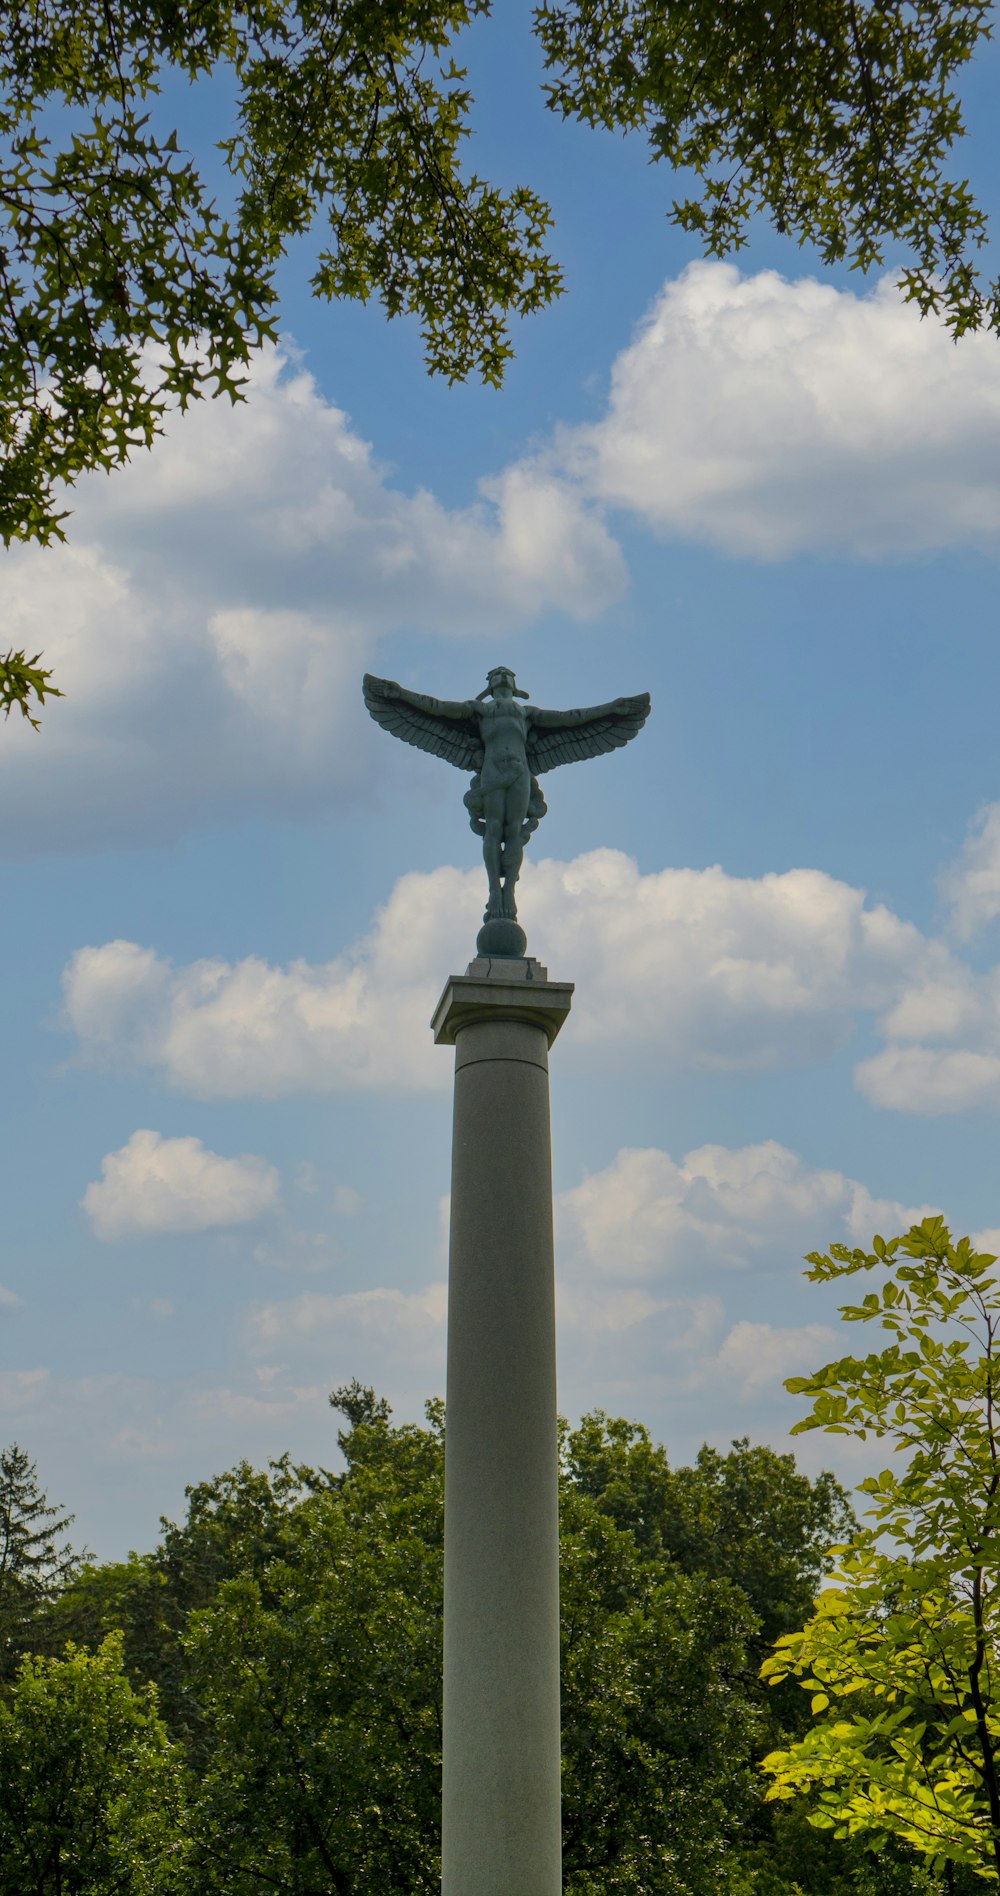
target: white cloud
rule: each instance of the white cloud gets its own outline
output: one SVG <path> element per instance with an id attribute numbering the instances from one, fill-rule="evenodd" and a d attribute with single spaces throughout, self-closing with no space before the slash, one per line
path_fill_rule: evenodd
<path id="1" fill-rule="evenodd" d="M 88 1184 L 81 1203 L 97 1236 L 110 1239 L 158 1233 L 184 1233 L 249 1222 L 277 1207 L 280 1185 L 275 1167 L 253 1154 L 230 1159 L 214 1153 L 195 1137 L 163 1138 L 153 1130 L 141 1129 L 134 1132 L 126 1145 L 102 1159 L 102 1179 Z"/>
<path id="2" fill-rule="evenodd" d="M 203 1392 L 193 1398 L 192 1408 L 202 1426 L 210 1428 L 221 1423 L 234 1424 L 241 1428 L 263 1424 L 285 1423 L 304 1408 L 311 1409 L 324 1400 L 327 1392 L 318 1385 L 285 1386 L 264 1395 L 223 1386 Z"/>
<path id="3" fill-rule="evenodd" d="M 607 414 L 596 425 L 564 431 L 557 443 L 556 461 L 604 503 L 625 507 L 662 531 L 769 560 L 816 549 L 871 557 L 919 554 L 949 546 L 1000 546 L 1000 365 L 993 336 L 983 333 L 955 348 L 946 330 L 905 305 L 890 279 L 861 297 L 808 277 L 791 282 L 771 270 L 745 277 L 731 264 L 694 262 L 659 294 L 633 341 L 614 362 Z"/>
<path id="4" fill-rule="evenodd" d="M 604 848 L 565 863 L 545 861 L 525 867 L 522 910 L 532 941 L 556 975 L 571 968 L 578 985 L 567 1047 L 601 1057 L 662 1060 L 724 1070 L 760 1070 L 828 1058 L 850 1040 L 858 1011 L 890 1006 L 904 985 L 942 961 L 932 943 L 882 906 L 867 906 L 863 892 L 817 871 L 800 869 L 753 879 L 728 876 L 720 867 L 641 874 L 629 856 Z M 277 1097 L 291 1092 L 448 1086 L 451 1064 L 432 1043 L 427 1024 L 448 970 L 463 970 L 479 923 L 481 872 L 442 868 L 401 878 L 367 936 L 329 964 L 273 967 L 253 956 L 234 964 L 210 959 L 179 967 L 135 943 L 114 942 L 78 950 L 64 974 L 66 1015 L 86 1058 L 157 1067 L 172 1086 L 197 1095 Z"/>
<path id="5" fill-rule="evenodd" d="M 855 1067 L 856 1085 L 874 1105 L 891 1110 L 938 1113 L 1000 1108 L 1000 963 L 979 973 L 944 939 L 932 938 L 848 884 L 810 868 L 741 879 L 715 867 L 642 873 L 624 853 L 600 848 L 567 862 L 542 859 L 524 866 L 521 909 L 532 944 L 556 977 L 571 969 L 578 988 L 560 1059 L 752 1072 L 826 1061 L 845 1049 L 867 1015 L 886 1044 Z M 299 1092 L 443 1089 L 450 1083 L 450 1062 L 431 1042 L 428 1023 L 448 970 L 463 970 L 479 923 L 482 873 L 444 867 L 401 877 L 368 933 L 329 963 L 202 960 L 176 967 L 152 949 L 125 940 L 81 948 L 64 971 L 65 1013 L 85 1060 L 158 1070 L 170 1086 L 197 1096 L 278 1097 Z"/>
<path id="6" fill-rule="evenodd" d="M 32 1368 L 0 1370 L 0 1414 L 32 1416 L 37 1404 L 43 1401 L 48 1393 L 51 1382 L 51 1372 L 45 1366 Z"/>
<path id="7" fill-rule="evenodd" d="M 374 790 L 376 739 L 357 709 L 358 680 L 382 636 L 412 631 L 481 639 L 526 626 L 550 608 L 593 619 L 623 592 L 626 569 L 603 515 L 623 506 L 657 529 L 769 559 L 814 549 L 880 557 L 969 544 L 994 549 L 1000 538 L 1000 364 L 992 336 L 968 336 L 957 350 L 939 324 L 920 321 L 888 282 L 860 297 L 807 277 L 791 283 L 771 271 L 744 278 L 733 266 L 702 261 L 665 285 L 636 336 L 614 362 L 607 413 L 595 425 L 563 428 L 547 446 L 482 479 L 470 504 L 449 508 L 424 489 L 405 493 L 307 372 L 272 349 L 257 360 L 247 404 L 203 403 L 171 421 L 169 435 L 112 478 L 89 476 L 76 488 L 68 547 L 12 549 L 5 558 L 5 638 L 46 655 L 67 695 L 46 709 L 44 743 L 22 721 L 5 731 L 0 763 L 8 851 L 171 839 L 201 821 L 350 804 Z"/>
<path id="8" fill-rule="evenodd" d="M 910 1113 L 949 1114 L 979 1109 L 992 1110 L 1000 1109 L 1000 1053 L 981 1053 L 968 1049 L 950 1051 L 926 1047 L 890 1047 L 860 1064 L 856 1070 L 856 1085 L 875 1107 Z"/>
<path id="9" fill-rule="evenodd" d="M 741 1270 L 753 1265 L 772 1270 L 841 1235 L 857 1241 L 870 1238 L 879 1223 L 887 1234 L 906 1229 L 934 1207 L 908 1207 L 892 1200 L 876 1200 L 865 1186 L 837 1171 L 810 1167 L 796 1154 L 773 1140 L 734 1149 L 712 1144 L 693 1150 L 677 1163 L 662 1149 L 622 1149 L 610 1165 L 560 1196 L 557 1206 L 560 1234 L 570 1253 L 601 1279 L 650 1280 L 696 1277 L 710 1269 Z M 621 1327 L 612 1298 L 605 1303 L 614 1327 Z"/>
<path id="10" fill-rule="evenodd" d="M 359 710 L 359 680 L 380 635 L 412 629 L 491 638 L 553 607 L 589 619 L 621 592 L 625 573 L 618 549 L 581 491 L 527 464 L 505 470 L 466 507 L 448 509 L 423 489 L 409 495 L 396 487 L 342 411 L 323 398 L 312 377 L 270 349 L 257 360 L 247 403 L 206 402 L 171 420 L 168 436 L 114 477 L 89 476 L 76 488 L 68 547 L 12 549 L 5 559 L 4 625 L 9 643 L 43 653 L 67 696 L 46 708 L 44 743 L 27 727 L 5 730 L 0 765 L 5 811 L 4 848 L 26 849 L 174 838 L 195 821 L 350 802 L 370 787 L 374 736 Z"/>
<path id="11" fill-rule="evenodd" d="M 715 1357 L 702 1363 L 697 1372 L 697 1381 L 704 1383 L 717 1381 L 727 1389 L 735 1387 L 745 1399 L 775 1392 L 789 1375 L 809 1373 L 839 1353 L 843 1342 L 832 1327 L 820 1324 L 782 1327 L 765 1322 L 741 1320 L 730 1329 Z"/>
<path id="12" fill-rule="evenodd" d="M 571 1411 L 599 1405 L 614 1414 L 657 1416 L 674 1460 L 695 1452 L 702 1438 L 721 1445 L 752 1425 L 755 1434 L 783 1446 L 792 1415 L 783 1380 L 851 1351 L 858 1339 L 837 1319 L 842 1287 L 810 1285 L 804 1276 L 804 1254 L 837 1241 L 869 1243 L 876 1230 L 891 1237 L 933 1209 L 875 1195 L 865 1184 L 833 1168 L 816 1167 L 774 1140 L 733 1148 L 712 1143 L 676 1159 L 659 1148 L 629 1149 L 556 1200 L 560 1401 Z M 825 1443 L 820 1462 L 828 1466 L 831 1450 Z"/>
<path id="13" fill-rule="evenodd" d="M 978 1109 L 1000 1109 L 1000 965 L 978 974 L 962 963 L 942 959 L 939 968 L 927 978 L 904 984 L 898 999 L 879 1024 L 889 1043 L 882 1051 L 859 1064 L 855 1074 L 857 1086 L 872 1103 L 883 1108 L 914 1113 L 952 1113 Z"/>
<path id="14" fill-rule="evenodd" d="M 440 970 L 467 964 L 460 943 L 474 940 L 481 910 L 480 875 L 443 869 L 402 878 L 368 936 L 347 954 L 319 967 L 297 960 L 282 969 L 251 956 L 235 964 L 206 959 L 180 968 L 130 942 L 115 942 L 77 952 L 65 973 L 66 1014 L 87 1056 L 159 1067 L 173 1086 L 195 1095 L 279 1097 L 296 1092 L 447 1086 L 450 1061 L 433 1047 L 427 1023 L 442 982 Z"/>
<path id="15" fill-rule="evenodd" d="M 253 1254 L 255 1261 L 270 1268 L 314 1274 L 328 1269 L 336 1259 L 336 1248 L 326 1233 L 289 1229 L 278 1233 L 274 1238 L 256 1245 Z"/>
<path id="16" fill-rule="evenodd" d="M 435 1367 L 443 1360 L 444 1332 L 447 1308 L 447 1285 L 436 1281 L 415 1293 L 380 1287 L 355 1293 L 333 1294 L 306 1292 L 290 1300 L 260 1306 L 251 1316 L 251 1331 L 258 1343 L 286 1345 L 294 1343 L 326 1352 L 335 1345 L 342 1355 L 346 1346 L 373 1348 L 389 1356 L 414 1354 Z"/>
<path id="17" fill-rule="evenodd" d="M 879 1029 L 888 1044 L 856 1068 L 856 1084 L 873 1105 L 892 1110 L 934 1114 L 1000 1109 L 1000 963 L 979 970 L 940 942 L 931 945 L 923 967 L 916 965 L 900 983 L 896 997 L 880 1016 Z M 951 934 L 959 943 L 969 941 L 1000 912 L 1000 805 L 986 805 L 977 815 L 961 852 L 941 880 L 941 889 L 951 908 Z"/>
<path id="18" fill-rule="evenodd" d="M 985 806 L 979 811 L 959 857 L 941 879 L 942 891 L 952 910 L 952 926 L 958 940 L 967 941 L 974 937 L 1000 913 L 1000 802 Z"/>

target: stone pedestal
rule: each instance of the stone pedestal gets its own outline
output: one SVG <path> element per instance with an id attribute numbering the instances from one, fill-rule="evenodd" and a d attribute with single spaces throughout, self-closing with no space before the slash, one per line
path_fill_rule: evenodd
<path id="1" fill-rule="evenodd" d="M 456 1046 L 448 1333 L 444 1631 L 443 1896 L 559 1896 L 561 1884 L 560 1809 L 558 1523 L 555 1355 L 548 1050 L 570 1008 L 572 985 L 552 982 L 535 960 L 480 958 L 448 983 L 432 1023 L 437 1042 Z"/>

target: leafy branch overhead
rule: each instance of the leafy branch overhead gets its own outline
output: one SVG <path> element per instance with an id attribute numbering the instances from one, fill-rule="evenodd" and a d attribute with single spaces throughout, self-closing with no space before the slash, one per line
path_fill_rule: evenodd
<path id="1" fill-rule="evenodd" d="M 51 672 L 39 666 L 40 652 L 28 659 L 24 651 L 10 650 L 0 661 L 0 706 L 6 719 L 15 705 L 34 728 L 39 728 L 40 720 L 32 714 L 32 701 L 40 707 L 46 698 L 63 696 L 62 692 L 51 684 Z"/>
<path id="2" fill-rule="evenodd" d="M 487 0 L 202 0 L 192 9 L 170 0 L 9 0 L 0 47 L 0 540 L 48 542 L 63 536 L 67 489 L 85 469 L 114 469 L 155 438 L 166 412 L 207 394 L 239 398 L 254 351 L 279 329 L 275 269 L 293 241 L 310 243 L 316 297 L 379 300 L 388 316 L 409 315 L 420 325 L 429 372 L 499 385 L 512 352 L 508 322 L 544 307 L 561 289 L 561 273 L 545 248 L 550 209 L 526 184 L 504 192 L 459 163 L 474 101 L 454 54 L 463 29 L 491 11 Z M 755 213 L 832 263 L 899 266 L 906 295 L 955 332 L 1000 324 L 1000 293 L 976 270 L 987 222 L 966 181 L 947 170 L 952 148 L 964 131 L 957 77 L 991 29 L 989 0 L 809 0 L 779 6 L 746 0 L 577 0 L 534 10 L 548 105 L 561 116 L 648 137 L 653 155 L 689 180 L 671 215 L 715 256 L 741 248 Z M 182 149 L 174 127 L 171 88 L 199 81 L 216 126 L 199 154 Z"/>
<path id="3" fill-rule="evenodd" d="M 209 392 L 237 396 L 252 350 L 277 329 L 274 268 L 291 240 L 315 231 L 314 291 L 318 297 L 379 298 L 390 317 L 407 312 L 420 322 L 431 372 L 499 382 L 512 351 L 505 320 L 540 308 L 561 288 L 559 272 L 542 247 L 550 211 L 527 186 L 503 193 L 458 163 L 473 100 L 449 49 L 464 27 L 490 10 L 490 0 L 252 0 L 203 0 L 194 11 L 169 1 L 11 0 L 0 55 L 0 532 L 44 541 L 60 533 L 59 487 L 87 468 L 116 466 L 157 433 L 166 406 Z M 973 264 L 987 225 L 965 182 L 947 177 L 944 163 L 964 128 L 954 80 L 991 28 L 988 0 L 952 5 L 826 0 L 776 7 L 749 0 L 580 0 L 535 9 L 550 106 L 564 116 L 649 135 L 654 155 L 701 182 L 699 192 L 674 204 L 674 216 L 719 256 L 745 243 L 748 219 L 761 209 L 793 237 L 865 269 L 901 254 L 908 295 L 960 331 L 998 318 L 997 288 L 981 286 Z M 234 184 L 232 216 L 220 214 L 207 165 L 221 169 L 212 150 L 197 158 L 182 150 L 159 95 L 166 82 L 208 78 L 235 101 L 215 143 Z"/>
<path id="4" fill-rule="evenodd" d="M 569 6 L 541 5 L 535 17 L 548 62 L 558 75 L 547 88 L 552 109 L 591 124 L 647 132 L 654 158 L 692 176 L 699 189 L 673 203 L 674 221 L 701 237 L 708 253 L 722 257 L 746 244 L 750 218 L 765 213 L 781 233 L 815 246 L 826 263 L 846 262 L 861 271 L 898 262 L 905 294 L 925 313 L 939 314 L 956 336 L 972 328 L 1000 326 L 1000 282 L 984 284 L 975 267 L 988 224 L 965 179 L 947 175 L 951 148 L 966 131 L 955 79 L 991 31 L 990 0 L 809 0 L 776 5 L 767 0 L 576 0 Z"/>
<path id="5" fill-rule="evenodd" d="M 389 315 L 414 314 L 423 331 L 428 368 L 453 380 L 475 373 L 498 384 L 511 351 L 505 319 L 545 304 L 559 288 L 558 272 L 543 250 L 548 208 L 526 187 L 505 194 L 457 165 L 471 100 L 448 44 L 488 0 L 349 0 L 339 5 L 263 0 L 239 9 L 229 0 L 204 0 L 194 11 L 167 0 L 82 0 L 78 6 L 15 0 L 6 10 L 0 58 L 0 482 L 0 532 L 5 541 L 61 536 L 60 489 L 86 468 L 113 468 L 154 438 L 166 409 L 207 393 L 237 397 L 253 350 L 277 332 L 274 269 L 291 240 L 317 227 L 313 288 L 318 297 L 380 298 Z M 235 95 L 234 118 L 201 162 L 182 150 L 157 96 L 166 82 L 211 77 Z M 208 165 L 225 177 L 219 150 L 235 183 L 233 215 L 220 214 Z"/>

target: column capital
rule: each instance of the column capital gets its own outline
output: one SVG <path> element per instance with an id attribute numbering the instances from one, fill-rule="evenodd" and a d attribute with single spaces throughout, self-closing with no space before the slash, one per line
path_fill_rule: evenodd
<path id="1" fill-rule="evenodd" d="M 431 1022 L 436 1044 L 455 1045 L 458 1032 L 474 1022 L 513 1020 L 542 1028 L 551 1047 L 570 1009 L 574 983 L 549 981 L 547 969 L 533 958 L 477 957 L 469 966 L 465 975 L 453 975 L 446 985 Z"/>

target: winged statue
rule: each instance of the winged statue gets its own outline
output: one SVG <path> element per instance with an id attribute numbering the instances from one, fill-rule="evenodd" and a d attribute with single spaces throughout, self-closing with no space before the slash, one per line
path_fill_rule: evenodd
<path id="1" fill-rule="evenodd" d="M 363 696 L 370 714 L 387 732 L 474 774 L 464 800 L 473 830 L 482 837 L 489 887 L 484 923 L 516 923 L 516 887 L 525 845 L 547 811 L 538 776 L 560 765 L 585 760 L 625 745 L 642 729 L 650 709 L 649 694 L 622 697 L 603 705 L 560 711 L 531 706 L 509 667 L 490 669 L 485 689 L 469 701 L 446 701 L 409 690 L 394 681 L 364 675 Z"/>

